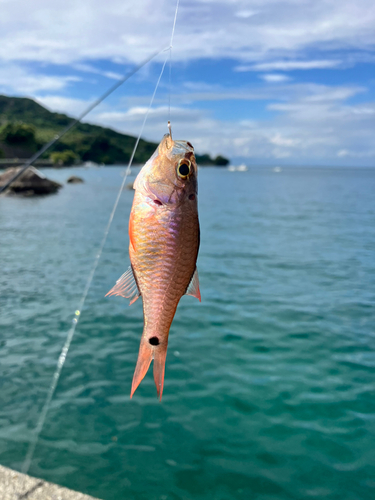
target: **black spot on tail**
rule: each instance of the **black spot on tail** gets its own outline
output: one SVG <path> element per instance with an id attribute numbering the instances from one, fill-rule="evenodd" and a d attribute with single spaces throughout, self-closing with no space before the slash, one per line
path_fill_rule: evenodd
<path id="1" fill-rule="evenodd" d="M 149 343 L 153 346 L 157 346 L 159 345 L 159 341 L 158 337 L 154 336 L 149 339 Z"/>

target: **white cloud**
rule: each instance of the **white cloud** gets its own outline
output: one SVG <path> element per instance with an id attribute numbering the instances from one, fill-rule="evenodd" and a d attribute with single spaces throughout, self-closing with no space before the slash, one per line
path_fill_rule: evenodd
<path id="1" fill-rule="evenodd" d="M 198 108 L 191 102 L 188 107 L 180 106 L 171 108 L 173 137 L 191 141 L 198 153 L 208 152 L 213 155 L 221 154 L 233 158 L 239 158 L 249 163 L 259 162 L 270 163 L 281 161 L 305 164 L 362 164 L 367 165 L 375 163 L 375 152 L 373 146 L 373 131 L 375 127 L 375 103 L 370 102 L 353 105 L 348 103 L 348 98 L 364 90 L 360 88 L 332 87 L 307 84 L 298 86 L 292 84 L 274 88 L 273 95 L 281 95 L 284 101 L 270 104 L 268 108 L 279 113 L 273 119 L 243 120 L 222 120 L 213 118 L 209 112 Z M 127 101 L 114 105 L 105 103 L 87 117 L 86 121 L 109 127 L 134 136 L 138 135 L 148 104 L 149 96 L 143 104 L 127 106 Z M 143 135 L 147 139 L 158 142 L 167 131 L 168 105 L 156 105 L 150 112 Z M 89 103 L 85 101 L 48 96 L 39 100 L 51 109 L 75 114 Z"/>
<path id="2" fill-rule="evenodd" d="M 112 128 L 131 135 L 137 135 L 149 107 L 137 106 L 122 110 L 117 109 L 115 110 L 111 109 L 107 106 L 107 110 L 95 112 L 90 117 L 90 121 Z M 157 106 L 150 109 L 143 136 L 158 143 L 164 133 L 167 133 L 167 122 L 169 118 L 169 107 L 165 106 Z M 197 122 L 201 122 L 205 114 L 196 109 L 192 109 L 172 107 L 171 111 L 172 131 L 174 136 L 178 131 L 182 124 L 184 129 L 183 133 L 188 133 L 189 128 L 193 128 Z"/>
<path id="3" fill-rule="evenodd" d="M 241 65 L 236 67 L 235 70 L 239 72 L 252 71 L 285 71 L 302 70 L 321 69 L 334 68 L 342 65 L 342 61 L 336 59 L 326 60 L 297 60 L 274 61 L 254 64 L 252 65 Z"/>
<path id="4" fill-rule="evenodd" d="M 234 58 L 238 71 L 257 71 L 261 80 L 278 85 L 247 85 L 246 73 L 239 88 L 225 89 L 222 85 L 188 81 L 175 90 L 172 103 L 179 103 L 171 112 L 175 135 L 190 140 L 199 151 L 272 161 L 276 158 L 292 158 L 303 163 L 313 163 L 323 159 L 371 162 L 374 157 L 372 132 L 374 128 L 375 106 L 372 102 L 350 105 L 348 100 L 366 90 L 358 86 L 331 86 L 290 83 L 291 78 L 281 72 L 315 69 L 343 68 L 362 60 L 368 61 L 375 42 L 375 3 L 371 0 L 356 2 L 349 0 L 279 0 L 189 0 L 181 3 L 176 27 L 172 62 L 186 62 L 201 58 L 215 59 Z M 169 0 L 140 0 L 136 2 L 87 0 L 60 0 L 6 1 L 1 2 L 0 26 L 2 37 L 0 48 L 0 92 L 33 95 L 51 109 L 76 115 L 90 103 L 89 95 L 83 99 L 67 98 L 69 87 L 78 78 L 74 76 L 54 76 L 43 74 L 43 65 L 65 64 L 77 70 L 116 79 L 121 77 L 115 71 L 99 69 L 98 59 L 120 63 L 139 62 L 157 48 L 168 46 L 176 3 Z M 88 116 L 89 121 L 113 127 L 136 136 L 143 118 L 144 109 L 151 97 L 130 95 L 114 104 L 115 98 Z M 215 120 L 210 113 L 202 110 L 201 101 L 272 100 L 267 109 L 276 112 L 272 118 L 257 120 Z M 159 91 L 145 129 L 145 137 L 158 141 L 165 132 L 168 115 L 165 98 Z M 182 72 L 189 67 L 181 64 Z"/>
<path id="5" fill-rule="evenodd" d="M 124 76 L 123 75 L 115 72 L 107 71 L 103 71 L 99 69 L 92 65 L 85 63 L 76 63 L 72 65 L 73 68 L 79 71 L 92 73 L 101 75 L 111 79 L 120 79 Z"/>
<path id="6" fill-rule="evenodd" d="M 363 159 L 367 160 L 370 159 L 370 161 L 374 162 L 375 156 L 375 149 L 370 149 L 372 150 L 364 151 L 342 150 L 338 151 L 337 156 L 342 158 L 343 157 L 347 157 L 355 159 Z M 372 163 L 373 167 L 374 163 Z"/>
<path id="7" fill-rule="evenodd" d="M 236 11 L 234 15 L 239 18 L 246 19 L 247 19 L 257 14 L 257 11 L 246 10 L 242 10 L 240 11 Z"/>
<path id="8" fill-rule="evenodd" d="M 188 60 L 205 57 L 214 58 L 233 58 L 244 63 L 262 64 L 268 62 L 287 65 L 292 53 L 296 59 L 294 69 L 306 69 L 306 49 L 316 48 L 322 50 L 343 48 L 358 51 L 371 48 L 375 42 L 375 5 L 373 0 L 363 0 L 356 2 L 349 0 L 306 0 L 302 3 L 289 0 L 236 0 L 218 0 L 210 3 L 205 0 L 191 0 L 187 2 L 181 2 L 176 26 L 173 56 L 175 61 Z M 105 2 L 98 0 L 56 0 L 52 2 L 45 0 L 2 2 L 0 25 L 2 40 L 0 47 L 0 60 L 7 61 L 25 60 L 58 63 L 71 63 L 99 59 L 108 59 L 119 61 L 139 61 L 158 47 L 168 46 L 176 3 L 169 0 L 140 0 L 131 3 L 120 0 Z M 329 67 L 330 62 L 314 61 L 315 67 Z M 261 70 L 271 71 L 283 68 L 273 66 Z"/>
<path id="9" fill-rule="evenodd" d="M 265 81 L 270 83 L 274 83 L 285 82 L 291 79 L 287 76 L 282 74 L 272 73 L 270 74 L 263 74 L 259 76 Z"/>
<path id="10" fill-rule="evenodd" d="M 313 104 L 309 101 L 311 88 L 307 86 L 305 96 L 295 100 L 291 99 L 285 106 L 279 108 L 280 113 L 272 122 L 267 120 L 244 120 L 240 123 L 230 120 L 225 121 L 214 119 L 206 112 L 197 109 L 173 108 L 172 113 L 173 136 L 191 141 L 199 153 L 210 151 L 213 155 L 222 154 L 234 158 L 240 157 L 248 162 L 259 162 L 272 163 L 279 160 L 291 161 L 302 164 L 332 164 L 345 162 L 349 164 L 354 161 L 367 165 L 375 162 L 375 153 L 372 146 L 373 142 L 372 131 L 375 126 L 375 104 L 368 103 L 354 106 L 346 104 L 346 99 L 318 100 Z M 115 125 L 117 129 L 134 133 L 136 122 L 140 126 L 142 109 L 134 108 L 126 112 L 122 116 L 118 115 L 116 124 L 110 114 L 98 116 L 98 121 L 102 122 L 104 118 L 108 120 L 107 125 Z M 166 131 L 167 107 L 160 107 L 152 111 L 144 136 L 157 142 Z M 348 154 L 336 154 L 341 150 L 349 150 Z M 325 94 L 326 88 L 321 86 L 321 93 Z M 314 95 L 318 94 L 315 87 Z"/>
<path id="11" fill-rule="evenodd" d="M 118 80 L 122 79 L 124 75 L 122 75 L 118 73 L 110 71 L 106 71 L 102 74 L 108 78 Z"/>
<path id="12" fill-rule="evenodd" d="M 86 109 L 87 109 L 91 102 L 79 99 L 71 98 L 55 95 L 49 95 L 45 96 L 37 97 L 35 100 L 45 107 L 51 111 L 55 112 L 59 112 L 67 114 L 73 117 L 76 117 Z"/>
<path id="13" fill-rule="evenodd" d="M 271 138 L 270 137 L 270 142 L 278 146 L 295 147 L 300 144 L 300 140 L 295 138 L 289 138 L 283 137 L 280 133 L 276 133 L 276 135 Z"/>
<path id="14" fill-rule="evenodd" d="M 337 156 L 343 158 L 341 157 L 345 157 L 349 155 L 350 154 L 348 150 L 346 149 L 342 149 L 337 152 Z"/>
<path id="15" fill-rule="evenodd" d="M 341 101 L 346 100 L 358 94 L 366 91 L 366 89 L 362 87 L 332 87 L 317 85 L 313 91 L 312 95 L 308 96 L 306 100 L 313 103 L 315 102 L 330 101 Z"/>
<path id="16" fill-rule="evenodd" d="M 34 94 L 40 91 L 56 91 L 61 90 L 68 86 L 70 83 L 79 81 L 80 79 L 75 76 L 53 76 L 37 74 L 26 70 L 16 65 L 13 64 L 9 65 L 0 65 L 0 92 L 13 93 L 16 88 L 17 93 Z"/>

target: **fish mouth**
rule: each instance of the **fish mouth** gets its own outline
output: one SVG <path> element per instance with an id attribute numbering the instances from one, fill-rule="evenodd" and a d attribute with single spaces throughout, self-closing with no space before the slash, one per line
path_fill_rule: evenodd
<path id="1" fill-rule="evenodd" d="M 181 140 L 173 140 L 169 134 L 165 134 L 161 142 L 159 147 L 159 151 L 168 151 L 168 156 L 171 157 L 178 155 L 184 155 L 188 153 L 194 153 L 194 149 L 190 142 Z"/>
<path id="2" fill-rule="evenodd" d="M 173 153 L 175 154 L 179 154 L 194 153 L 194 149 L 190 142 L 185 141 L 177 140 L 175 141 L 174 142 L 173 149 Z"/>

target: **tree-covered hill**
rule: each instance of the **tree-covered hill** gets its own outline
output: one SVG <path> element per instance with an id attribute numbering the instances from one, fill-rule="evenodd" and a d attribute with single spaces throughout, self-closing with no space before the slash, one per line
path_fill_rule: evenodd
<path id="1" fill-rule="evenodd" d="M 9 97 L 0 95 L 0 157 L 11 157 L 26 158 L 30 156 L 69 124 L 74 119 L 64 114 L 51 112 L 30 98 Z M 45 153 L 44 158 L 60 159 L 69 158 L 71 162 L 75 160 L 109 164 L 123 164 L 128 162 L 136 140 L 134 137 L 119 133 L 111 129 L 85 123 L 79 123 L 53 146 L 51 150 Z M 138 146 L 134 160 L 135 163 L 143 163 L 147 161 L 157 147 L 156 143 L 149 142 L 141 139 Z M 198 163 L 204 165 L 227 165 L 229 161 L 220 156 L 214 159 L 206 155 L 196 155 Z"/>

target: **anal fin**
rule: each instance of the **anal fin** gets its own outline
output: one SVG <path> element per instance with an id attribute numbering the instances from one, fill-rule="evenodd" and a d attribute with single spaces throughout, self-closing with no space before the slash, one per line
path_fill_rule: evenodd
<path id="1" fill-rule="evenodd" d="M 116 284 L 106 295 L 106 297 L 115 295 L 131 299 L 129 305 L 135 302 L 141 294 L 138 288 L 134 275 L 133 270 L 131 266 L 129 266 L 128 270 L 117 280 Z"/>
<path id="2" fill-rule="evenodd" d="M 201 301 L 201 297 L 199 285 L 199 282 L 198 271 L 196 267 L 195 270 L 189 285 L 185 293 L 186 295 L 190 295 L 195 297 L 200 301 Z"/>

